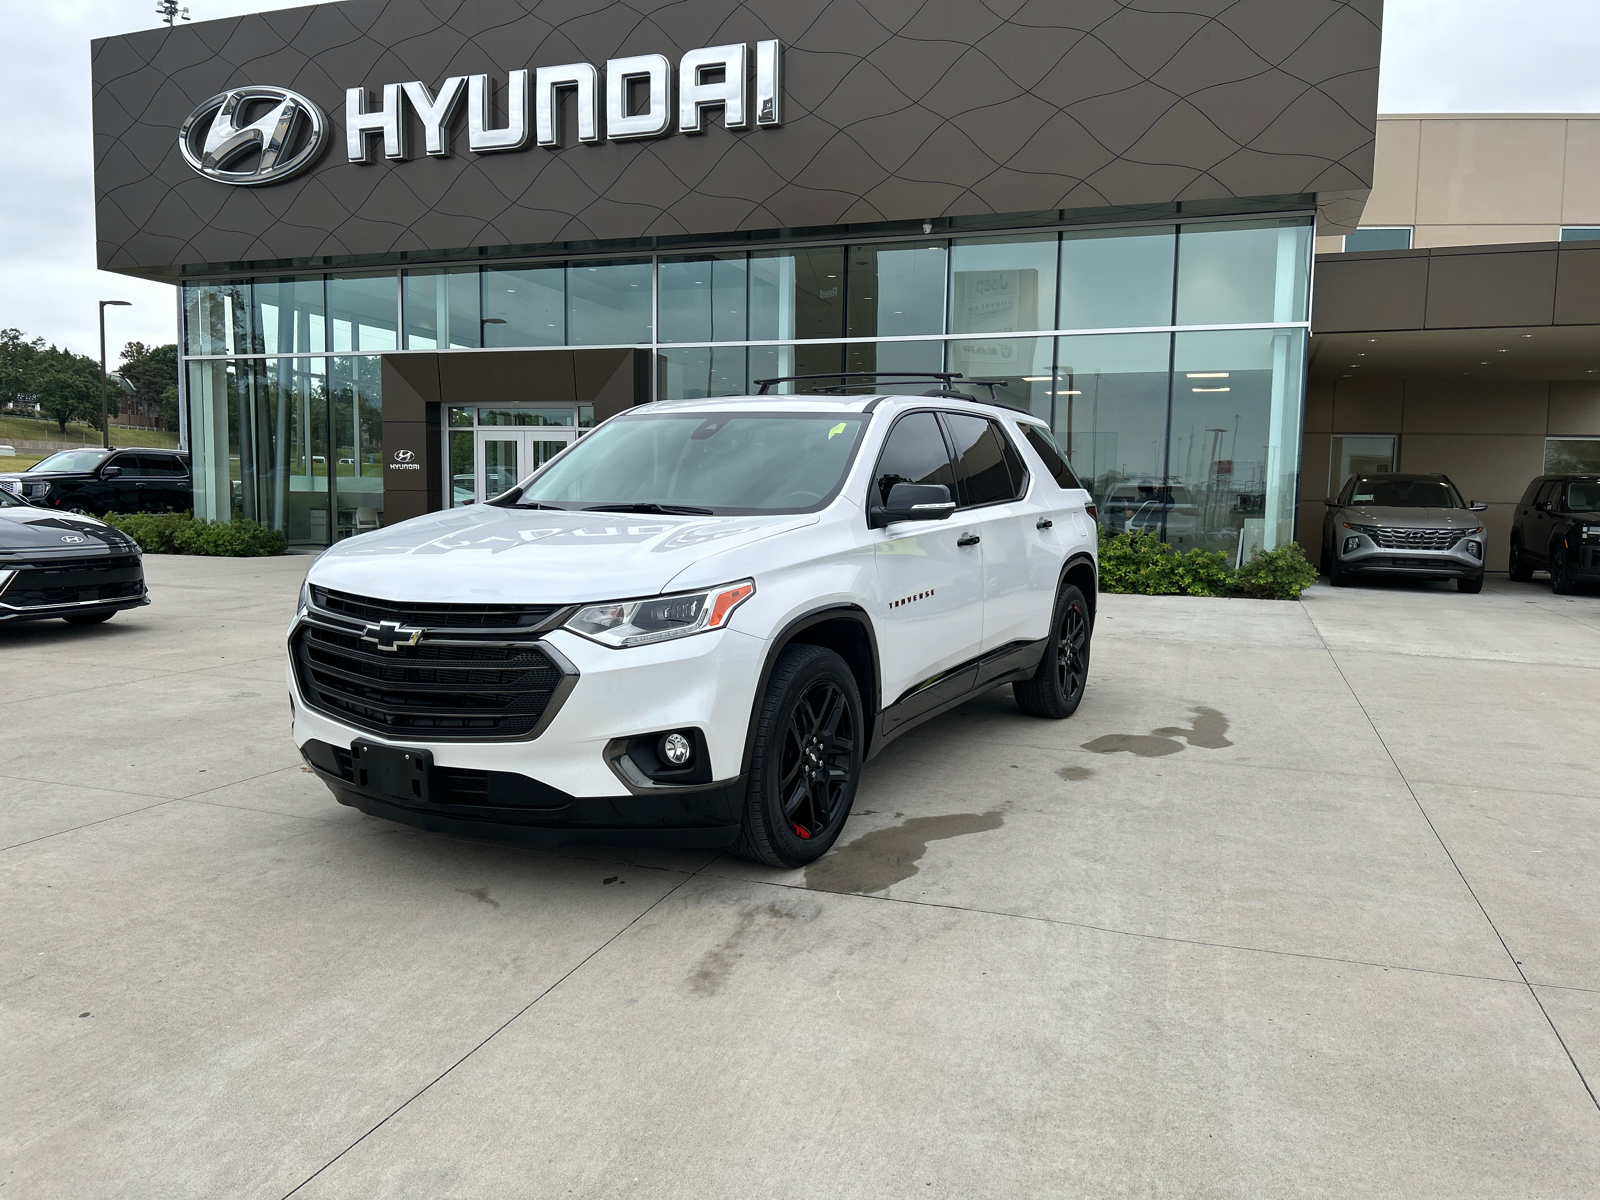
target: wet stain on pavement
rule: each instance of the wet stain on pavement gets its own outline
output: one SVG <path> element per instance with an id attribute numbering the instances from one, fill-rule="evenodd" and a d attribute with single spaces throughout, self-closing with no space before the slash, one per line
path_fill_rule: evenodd
<path id="1" fill-rule="evenodd" d="M 1210 749 L 1219 749 L 1234 745 L 1225 735 L 1229 727 L 1228 719 L 1217 710 L 1198 705 L 1190 710 L 1194 715 L 1189 727 L 1165 727 L 1152 730 L 1149 735 L 1108 734 L 1084 743 L 1081 748 L 1091 752 L 1105 754 L 1123 752 L 1146 758 L 1160 757 L 1180 752 L 1190 745 Z"/>
<path id="2" fill-rule="evenodd" d="M 1082 781 L 1092 777 L 1095 773 L 1092 769 L 1079 766 L 1066 766 L 1058 769 L 1056 773 L 1062 779 L 1071 782 Z"/>
<path id="3" fill-rule="evenodd" d="M 724 989 L 735 967 L 744 954 L 744 948 L 755 936 L 784 922 L 794 920 L 796 915 L 773 904 L 762 906 L 749 906 L 740 911 L 738 923 L 731 932 L 703 956 L 689 977 L 690 988 L 699 995 L 716 995 Z"/>
<path id="4" fill-rule="evenodd" d="M 981 813 L 962 813 L 912 818 L 902 824 L 869 832 L 806 867 L 805 882 L 810 889 L 842 893 L 866 893 L 882 891 L 919 873 L 919 862 L 929 843 L 1000 828 L 1004 820 L 1004 807 Z"/>
<path id="5" fill-rule="evenodd" d="M 489 896 L 487 886 L 478 888 L 460 888 L 454 889 L 459 893 L 472 897 L 478 901 L 498 908 L 500 903 Z"/>

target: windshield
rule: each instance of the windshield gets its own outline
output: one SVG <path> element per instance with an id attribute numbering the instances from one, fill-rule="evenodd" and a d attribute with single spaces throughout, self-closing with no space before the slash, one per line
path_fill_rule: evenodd
<path id="1" fill-rule="evenodd" d="M 1350 504 L 1405 508 L 1466 508 L 1457 490 L 1446 480 L 1432 478 L 1428 479 L 1363 479 L 1355 481 Z"/>
<path id="2" fill-rule="evenodd" d="M 624 416 L 599 427 L 530 480 L 516 503 L 523 505 L 543 504 L 566 508 L 656 506 L 728 514 L 809 511 L 820 507 L 838 490 L 868 419 L 864 414 L 713 414 L 699 413 Z"/>
<path id="3" fill-rule="evenodd" d="M 0 487 L 0 507 L 8 507 L 12 506 L 23 507 L 27 506 L 25 502 L 13 495 L 3 487 Z"/>
<path id="4" fill-rule="evenodd" d="M 1600 480 L 1573 482 L 1568 485 L 1567 509 L 1573 512 L 1600 512 Z"/>
<path id="5" fill-rule="evenodd" d="M 109 451 L 101 449 L 78 449 L 58 452 L 46 458 L 28 470 L 33 473 L 44 472 L 87 472 L 92 471 L 109 456 Z"/>

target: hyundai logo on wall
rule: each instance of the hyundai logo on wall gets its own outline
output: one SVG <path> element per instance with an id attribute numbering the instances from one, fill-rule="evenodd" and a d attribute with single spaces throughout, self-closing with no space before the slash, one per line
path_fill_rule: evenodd
<path id="1" fill-rule="evenodd" d="M 410 449 L 398 449 L 392 452 L 389 470 L 421 470 L 421 464 L 416 462 L 416 452 Z"/>
<path id="2" fill-rule="evenodd" d="M 327 130 L 325 115 L 307 98 L 283 88 L 264 84 L 231 89 L 205 100 L 185 120 L 179 131 L 179 146 L 185 160 L 198 173 L 211 180 L 234 185 L 253 186 L 284 181 L 310 166 L 323 147 Z"/>

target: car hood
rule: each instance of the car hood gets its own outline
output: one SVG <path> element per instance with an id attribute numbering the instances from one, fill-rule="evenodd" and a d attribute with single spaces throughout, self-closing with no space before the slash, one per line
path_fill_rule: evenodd
<path id="1" fill-rule="evenodd" d="M 45 472 L 29 470 L 22 471 L 0 471 L 0 480 L 10 480 L 27 479 L 31 480 L 82 479 L 96 478 L 94 472 L 72 472 L 50 471 Z"/>
<path id="2" fill-rule="evenodd" d="M 131 541 L 116 529 L 94 518 L 67 514 L 39 508 L 6 506 L 0 509 L 0 552 L 47 550 L 65 551 L 91 549 L 98 542 L 110 549 L 123 550 L 133 547 Z"/>
<path id="3" fill-rule="evenodd" d="M 1339 510 L 1340 519 L 1359 524 L 1365 523 L 1394 528 L 1429 528 L 1474 529 L 1482 525 L 1484 514 L 1453 508 L 1392 507 L 1366 505 L 1345 507 Z"/>
<path id="4" fill-rule="evenodd" d="M 819 521 L 819 514 L 712 517 L 542 510 L 473 505 L 430 514 L 338 543 L 322 555 L 309 574 L 310 582 L 337 590 L 387 599 L 449 603 L 568 603 L 659 594 L 675 577 L 698 560 Z"/>

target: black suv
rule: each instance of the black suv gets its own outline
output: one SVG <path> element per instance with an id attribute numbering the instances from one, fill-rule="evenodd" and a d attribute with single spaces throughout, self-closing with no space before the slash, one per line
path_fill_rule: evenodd
<path id="1" fill-rule="evenodd" d="M 192 487 L 188 454 L 168 450 L 80 448 L 56 452 L 23 473 L 0 475 L 0 487 L 40 507 L 98 516 L 110 512 L 135 513 L 192 510 Z"/>
<path id="2" fill-rule="evenodd" d="M 1546 475 L 1531 481 L 1517 508 L 1510 536 L 1508 568 L 1511 580 L 1529 580 L 1536 568 L 1549 570 L 1553 592 L 1568 595 L 1579 582 L 1600 582 L 1600 475 Z"/>

